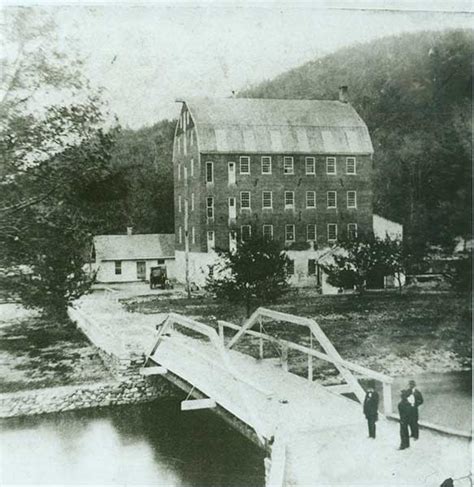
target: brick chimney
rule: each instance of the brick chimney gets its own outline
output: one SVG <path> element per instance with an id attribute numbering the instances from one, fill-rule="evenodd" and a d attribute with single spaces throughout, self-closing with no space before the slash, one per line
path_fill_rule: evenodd
<path id="1" fill-rule="evenodd" d="M 132 235 L 133 231 L 133 227 L 132 226 L 128 226 L 130 227 L 127 227 L 127 235 L 130 235 L 128 236 Z"/>
<path id="2" fill-rule="evenodd" d="M 339 87 L 339 101 L 343 103 L 348 103 L 348 87 L 347 85 L 343 85 Z"/>

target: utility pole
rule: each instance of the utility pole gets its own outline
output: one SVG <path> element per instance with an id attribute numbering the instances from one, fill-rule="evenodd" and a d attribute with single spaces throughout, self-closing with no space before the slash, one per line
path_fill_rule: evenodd
<path id="1" fill-rule="evenodd" d="M 185 190 L 184 207 L 184 231 L 185 253 L 185 275 L 186 291 L 189 300 L 191 297 L 191 290 L 189 278 L 189 237 L 188 214 L 188 197 L 187 174 L 187 169 L 185 166 L 184 171 Z"/>

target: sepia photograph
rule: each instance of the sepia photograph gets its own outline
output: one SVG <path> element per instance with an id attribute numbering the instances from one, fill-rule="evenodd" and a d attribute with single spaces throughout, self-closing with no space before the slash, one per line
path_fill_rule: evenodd
<path id="1" fill-rule="evenodd" d="M 472 445 L 472 187 L 474 4 L 469 0 L 20 0 L 0 2 L 0 480 L 1 486 L 312 487 L 473 487 Z"/>

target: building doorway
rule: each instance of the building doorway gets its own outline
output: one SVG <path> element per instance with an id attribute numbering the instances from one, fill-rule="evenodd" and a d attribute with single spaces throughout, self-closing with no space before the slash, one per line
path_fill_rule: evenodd
<path id="1" fill-rule="evenodd" d="M 146 280 L 146 265 L 145 261 L 137 261 L 136 265 L 137 269 L 137 279 L 140 280 Z"/>

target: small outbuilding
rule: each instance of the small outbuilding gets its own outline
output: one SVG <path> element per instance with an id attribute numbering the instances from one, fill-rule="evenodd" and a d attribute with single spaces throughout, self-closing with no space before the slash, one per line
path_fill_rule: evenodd
<path id="1" fill-rule="evenodd" d="M 174 253 L 175 239 L 175 234 L 133 234 L 129 231 L 126 235 L 101 235 L 95 236 L 93 241 L 92 260 L 95 264 L 95 268 L 97 272 L 97 281 L 105 283 L 143 281 L 148 281 L 151 268 L 160 265 L 165 265 L 168 279 L 175 279 L 174 265 L 175 259 Z"/>

